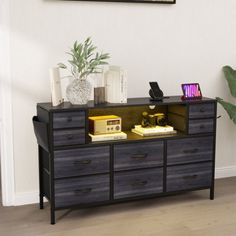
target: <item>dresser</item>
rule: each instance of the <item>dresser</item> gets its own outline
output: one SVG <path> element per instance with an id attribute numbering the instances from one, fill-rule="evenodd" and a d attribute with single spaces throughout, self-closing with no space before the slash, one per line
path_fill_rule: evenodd
<path id="1" fill-rule="evenodd" d="M 75 208 L 81 208 L 163 196 L 189 191 L 209 189 L 210 193 L 210 199 L 214 198 L 215 149 L 216 129 L 216 100 L 208 98 L 203 98 L 199 100 L 184 101 L 178 96 L 172 96 L 157 102 L 150 101 L 149 98 L 130 98 L 126 104 L 113 104 L 109 103 L 94 105 L 92 101 L 85 105 L 72 105 L 66 102 L 54 108 L 50 103 L 37 103 L 37 116 L 33 117 L 34 128 L 38 143 L 40 208 L 44 207 L 44 197 L 50 202 L 51 224 L 55 224 L 55 212 L 60 209 Z M 116 115 L 122 117 L 122 129 L 127 135 L 127 139 L 121 140 L 101 142 L 91 142 L 88 134 L 89 126 L 88 117 L 97 115 Z M 144 137 L 130 132 L 134 125 L 141 123 L 143 110 L 151 114 L 163 112 L 168 120 L 168 124 L 174 126 L 177 134 Z"/>

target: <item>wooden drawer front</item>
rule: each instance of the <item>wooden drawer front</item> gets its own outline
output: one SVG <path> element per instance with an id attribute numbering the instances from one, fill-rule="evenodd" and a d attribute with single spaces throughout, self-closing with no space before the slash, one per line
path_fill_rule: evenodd
<path id="1" fill-rule="evenodd" d="M 189 120 L 189 134 L 193 134 L 204 133 L 213 132 L 214 130 L 214 119 L 200 119 L 196 120 Z"/>
<path id="2" fill-rule="evenodd" d="M 110 150 L 109 146 L 103 146 L 99 147 L 84 148 L 64 150 L 54 151 L 54 168 L 55 178 L 78 176 L 92 174 L 102 173 L 109 172 L 110 154 Z"/>
<path id="3" fill-rule="evenodd" d="M 214 103 L 207 103 L 205 104 L 193 104 L 189 106 L 189 118 L 207 118 L 214 117 L 215 115 L 215 108 Z"/>
<path id="4" fill-rule="evenodd" d="M 91 203 L 109 200 L 110 196 L 109 191 L 109 175 L 99 175 L 95 176 L 92 176 L 75 178 L 58 180 L 55 181 L 55 207 L 61 207 L 70 206 L 80 204 Z"/>
<path id="5" fill-rule="evenodd" d="M 114 169 L 117 170 L 125 170 L 138 168 L 142 168 L 159 166 L 163 165 L 163 147 L 164 145 L 162 141 L 156 141 L 154 142 L 146 142 L 130 144 L 115 145 L 114 148 Z"/>
<path id="6" fill-rule="evenodd" d="M 173 164 L 181 164 L 201 161 L 205 161 L 212 160 L 213 158 L 213 154 L 214 140 L 212 136 L 209 137 L 191 138 L 180 139 L 176 140 L 168 140 L 167 143 L 167 163 L 168 165 Z"/>
<path id="7" fill-rule="evenodd" d="M 84 127 L 85 127 L 85 113 L 84 111 L 80 111 L 78 112 L 71 112 L 57 113 L 53 113 L 53 127 L 54 129 L 61 128 Z"/>
<path id="8" fill-rule="evenodd" d="M 207 163 L 202 163 L 186 165 L 175 166 L 171 167 L 167 167 L 167 191 L 176 191 L 185 190 L 204 187 L 209 187 L 211 186 L 212 174 L 212 163 L 210 162 L 205 162 Z"/>
<path id="9" fill-rule="evenodd" d="M 163 191 L 163 169 L 161 168 L 153 168 L 155 169 L 145 170 L 128 171 L 122 172 L 118 172 L 114 174 L 114 198 L 117 199 L 132 197 L 151 194 L 159 193 Z"/>
<path id="10" fill-rule="evenodd" d="M 81 144 L 85 144 L 85 130 L 83 129 L 68 129 L 64 130 L 54 130 L 53 133 L 54 142 L 54 146 L 71 145 Z"/>

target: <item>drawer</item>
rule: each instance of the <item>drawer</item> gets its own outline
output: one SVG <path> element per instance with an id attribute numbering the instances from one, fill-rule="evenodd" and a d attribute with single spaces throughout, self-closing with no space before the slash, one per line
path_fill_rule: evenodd
<path id="1" fill-rule="evenodd" d="M 81 148 L 76 149 L 62 150 L 54 151 L 54 170 L 55 178 L 69 177 L 85 175 L 102 173 L 109 172 L 110 158 L 110 150 L 109 146 L 103 146 L 99 147 Z"/>
<path id="2" fill-rule="evenodd" d="M 163 158 L 164 146 L 163 141 L 156 141 L 154 142 L 147 142 L 128 144 L 115 145 L 114 148 L 114 168 L 116 171 L 121 170 L 125 170 L 139 168 L 153 167 L 158 166 L 162 166 L 163 164 Z"/>
<path id="3" fill-rule="evenodd" d="M 189 118 L 207 118 L 214 117 L 215 115 L 215 104 L 213 103 L 206 103 L 204 104 L 193 104 L 189 105 Z"/>
<path id="4" fill-rule="evenodd" d="M 168 140 L 167 143 L 167 165 L 176 164 L 181 164 L 194 162 L 203 161 L 208 161 L 213 159 L 214 139 L 211 135 L 210 137 L 187 138 L 183 139 L 173 140 Z"/>
<path id="5" fill-rule="evenodd" d="M 85 112 L 83 111 L 79 111 L 77 112 L 69 112 L 57 113 L 53 113 L 53 127 L 54 129 L 63 128 L 70 128 L 74 127 L 76 128 L 85 127 Z"/>
<path id="6" fill-rule="evenodd" d="M 85 144 L 85 129 L 66 129 L 64 130 L 54 130 L 53 133 L 53 140 L 54 146 L 72 145 L 81 144 Z"/>
<path id="7" fill-rule="evenodd" d="M 114 199 L 120 199 L 130 197 L 134 197 L 139 196 L 159 193 L 163 192 L 163 168 L 153 168 L 155 169 L 143 170 L 130 171 L 120 172 L 116 172 L 114 175 Z"/>
<path id="8" fill-rule="evenodd" d="M 209 187 L 211 186 L 212 176 L 212 163 L 210 162 L 207 162 L 203 163 L 194 164 L 175 166 L 171 167 L 167 167 L 167 190 L 168 192 L 173 191 L 178 191 L 191 189 L 198 188 Z"/>
<path id="9" fill-rule="evenodd" d="M 93 176 L 74 178 L 58 180 L 55 180 L 55 207 L 66 207 L 79 204 L 94 203 L 99 202 L 106 201 L 110 199 L 109 188 L 110 183 L 109 182 L 109 175 L 96 175 L 98 176 Z"/>
<path id="10" fill-rule="evenodd" d="M 215 131 L 214 130 L 214 119 L 198 119 L 196 120 L 189 120 L 189 132 L 187 133 L 192 134 L 207 133 Z"/>

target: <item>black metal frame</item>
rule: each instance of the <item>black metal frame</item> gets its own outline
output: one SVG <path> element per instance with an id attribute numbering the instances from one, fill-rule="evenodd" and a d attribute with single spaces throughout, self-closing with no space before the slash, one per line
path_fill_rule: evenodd
<path id="1" fill-rule="evenodd" d="M 82 145 L 75 145 L 75 147 L 85 147 L 93 146 L 110 145 L 110 199 L 107 201 L 97 203 L 85 204 L 74 205 L 69 207 L 55 207 L 55 197 L 54 162 L 54 150 L 67 149 L 68 147 L 53 147 L 53 112 L 63 112 L 67 110 L 71 111 L 81 109 L 86 111 L 85 113 L 88 117 L 88 109 L 107 107 L 116 107 L 131 106 L 135 104 L 125 104 L 103 105 L 88 107 L 83 106 L 79 108 L 73 107 L 65 109 L 58 107 L 53 107 L 52 106 L 50 110 L 50 104 L 38 104 L 37 108 L 43 110 L 48 113 L 48 133 L 49 139 L 48 148 L 50 176 L 49 175 L 50 183 L 50 195 L 49 199 L 44 193 L 43 177 L 42 150 L 41 146 L 38 147 L 39 163 L 39 205 L 40 209 L 44 209 L 43 198 L 46 196 L 50 203 L 51 224 L 55 224 L 55 212 L 56 210 L 72 208 L 85 208 L 95 206 L 99 206 L 124 202 L 135 200 L 139 200 L 158 197 L 165 196 L 174 195 L 180 193 L 198 190 L 206 189 L 210 189 L 210 199 L 213 200 L 214 198 L 214 189 L 215 167 L 215 153 L 216 131 L 216 120 L 217 104 L 216 100 L 212 99 L 203 98 L 203 100 L 193 101 L 183 101 L 179 100 L 170 102 L 158 102 L 155 104 L 160 105 L 187 104 L 186 109 L 187 115 L 189 112 L 189 104 L 203 103 L 214 103 L 215 108 L 214 127 L 214 133 L 196 134 L 192 135 L 188 134 L 179 136 L 177 135 L 173 137 L 151 137 L 148 139 L 143 140 L 146 142 L 156 140 L 164 140 L 164 144 L 163 177 L 163 192 L 161 193 L 124 198 L 125 199 L 114 199 L 114 188 L 113 184 L 114 176 L 114 158 L 113 154 L 114 144 L 129 143 L 133 143 L 143 142 L 140 140 L 127 140 L 115 141 L 104 143 L 98 143 L 94 144 L 90 143 L 89 144 L 88 135 L 85 136 L 86 144 Z M 180 139 L 192 137 L 203 137 L 206 136 L 213 136 L 214 138 L 213 152 L 212 165 L 212 178 L 211 185 L 205 187 L 188 189 L 179 191 L 166 192 L 167 159 L 167 140 L 174 139 Z M 86 130 L 85 134 L 88 134 L 88 123 L 87 121 L 85 126 Z M 147 102 L 147 105 L 153 105 L 153 102 Z M 143 105 L 143 102 L 137 102 L 137 104 Z M 198 164 L 202 161 L 197 161 Z M 187 134 L 188 132 L 188 125 L 187 127 Z M 187 121 L 189 118 L 187 116 Z"/>

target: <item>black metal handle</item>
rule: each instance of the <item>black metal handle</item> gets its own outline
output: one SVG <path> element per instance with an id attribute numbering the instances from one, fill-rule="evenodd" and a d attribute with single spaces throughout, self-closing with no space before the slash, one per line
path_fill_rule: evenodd
<path id="1" fill-rule="evenodd" d="M 193 174 L 195 175 L 183 176 L 183 179 L 194 179 L 198 177 L 198 175 L 197 174 Z"/>
<path id="2" fill-rule="evenodd" d="M 67 120 L 67 122 L 72 122 L 72 117 L 68 117 Z"/>
<path id="3" fill-rule="evenodd" d="M 149 182 L 147 181 L 136 181 L 131 184 L 133 187 L 140 187 L 144 186 Z"/>
<path id="4" fill-rule="evenodd" d="M 193 153 L 199 152 L 198 151 L 199 149 L 198 148 L 194 148 L 196 149 L 185 150 L 182 152 L 186 154 Z"/>
<path id="5" fill-rule="evenodd" d="M 86 165 L 91 163 L 93 161 L 91 160 L 81 160 L 79 161 L 74 161 L 74 165 L 80 165 L 81 164 Z"/>
<path id="6" fill-rule="evenodd" d="M 146 153 L 142 154 L 133 154 L 131 157 L 131 158 L 136 159 L 143 159 L 147 158 L 148 154 Z"/>
<path id="7" fill-rule="evenodd" d="M 82 194 L 86 194 L 91 192 L 92 190 L 92 188 L 84 188 L 86 189 L 82 189 L 74 190 L 74 193 L 77 195 Z"/>
<path id="8" fill-rule="evenodd" d="M 75 137 L 72 135 L 67 135 L 67 139 L 70 140 L 71 140 Z"/>

